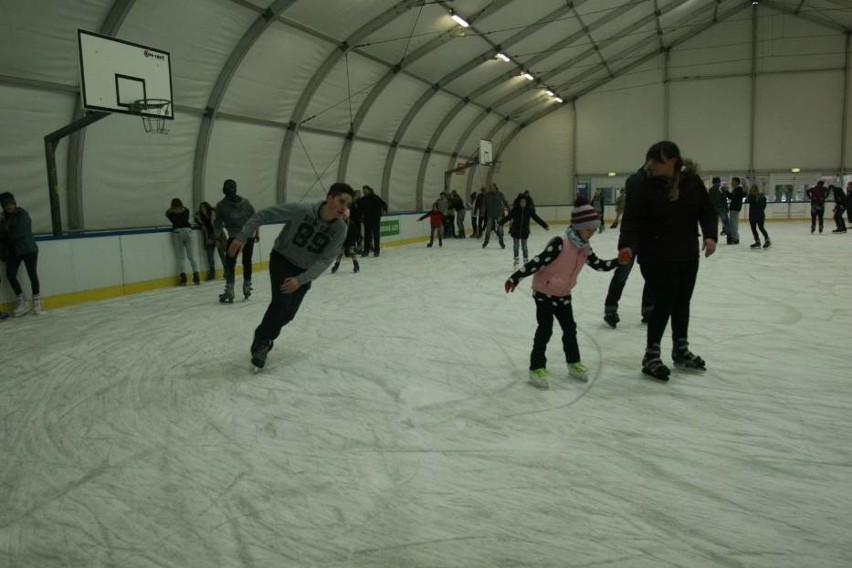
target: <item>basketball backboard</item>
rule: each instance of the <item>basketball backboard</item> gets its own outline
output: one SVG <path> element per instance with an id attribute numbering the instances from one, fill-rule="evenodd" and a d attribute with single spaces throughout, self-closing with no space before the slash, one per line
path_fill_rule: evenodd
<path id="1" fill-rule="evenodd" d="M 81 77 L 82 102 L 84 109 L 106 112 L 114 112 L 174 119 L 173 104 L 155 109 L 140 105 L 139 101 L 152 100 L 173 101 L 169 52 L 78 29 Z"/>
<path id="2" fill-rule="evenodd" d="M 479 158 L 479 163 L 482 165 L 488 165 L 492 164 L 493 160 L 493 151 L 492 142 L 490 141 L 480 139 Z"/>

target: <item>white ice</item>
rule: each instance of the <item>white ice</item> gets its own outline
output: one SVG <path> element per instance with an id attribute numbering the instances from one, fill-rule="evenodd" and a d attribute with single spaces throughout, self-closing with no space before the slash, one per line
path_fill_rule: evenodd
<path id="1" fill-rule="evenodd" d="M 603 301 L 611 274 L 584 269 L 573 297 L 581 351 L 593 377 L 587 385 L 568 378 L 557 331 L 548 351 L 554 386 L 545 392 L 527 384 L 527 369 L 535 319 L 529 280 L 508 296 L 502 284 L 511 271 L 511 241 L 482 250 L 477 240 L 446 240 L 443 247 L 385 247 L 381 257 L 361 260 L 362 273 L 353 275 L 350 262 L 316 280 L 298 315 L 279 338 L 261 375 L 250 373 L 248 347 L 269 298 L 268 273 L 255 274 L 255 297 L 229 306 L 217 303 L 221 281 L 46 312 L 0 323 L 0 567 L 384 567 L 601 566 L 852 567 L 852 268 L 849 235 L 810 235 L 806 222 L 768 224 L 774 245 L 770 250 L 749 250 L 748 227 L 741 223 L 742 245 L 724 246 L 701 265 L 689 329 L 693 350 L 708 361 L 706 375 L 675 373 L 666 385 L 639 374 L 645 331 L 638 318 L 642 276 L 634 269 L 621 303 L 622 323 L 613 331 L 602 322 Z M 614 257 L 616 232 L 609 229 L 591 241 L 601 258 Z M 565 228 L 559 226 L 530 238 L 531 254 Z"/>

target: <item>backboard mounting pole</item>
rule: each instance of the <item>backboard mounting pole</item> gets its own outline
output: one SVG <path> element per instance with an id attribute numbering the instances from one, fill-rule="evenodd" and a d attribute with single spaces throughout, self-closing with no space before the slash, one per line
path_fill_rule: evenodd
<path id="1" fill-rule="evenodd" d="M 111 114 L 112 113 L 95 111 L 89 113 L 69 124 L 49 134 L 44 137 L 49 196 L 53 234 L 62 235 L 62 222 L 58 179 L 56 165 L 56 147 L 61 139 Z"/>

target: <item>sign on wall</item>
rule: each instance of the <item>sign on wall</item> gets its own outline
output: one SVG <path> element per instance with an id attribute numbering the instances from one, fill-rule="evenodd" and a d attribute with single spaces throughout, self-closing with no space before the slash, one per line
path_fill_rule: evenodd
<path id="1" fill-rule="evenodd" d="M 390 236 L 399 235 L 400 231 L 399 219 L 392 219 L 390 220 L 382 220 L 380 223 L 380 236 Z"/>

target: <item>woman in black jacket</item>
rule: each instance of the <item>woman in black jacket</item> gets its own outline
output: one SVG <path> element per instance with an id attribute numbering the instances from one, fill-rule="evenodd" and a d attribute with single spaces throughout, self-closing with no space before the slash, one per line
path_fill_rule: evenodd
<path id="1" fill-rule="evenodd" d="M 749 221 L 751 229 L 755 242 L 750 248 L 761 248 L 760 239 L 758 235 L 758 228 L 763 235 L 765 242 L 762 248 L 768 248 L 772 245 L 768 234 L 764 227 L 766 203 L 767 203 L 766 196 L 762 194 L 756 184 L 751 184 L 745 202 L 749 204 Z"/>
<path id="2" fill-rule="evenodd" d="M 697 276 L 700 255 L 696 230 L 701 227 L 705 257 L 715 253 L 717 238 L 717 217 L 703 182 L 697 174 L 695 165 L 683 159 L 679 149 L 673 142 L 664 141 L 651 146 L 646 155 L 646 168 L 649 174 L 637 190 L 634 199 L 628 201 L 619 240 L 620 258 L 629 260 L 635 252 L 642 273 L 654 299 L 654 308 L 650 315 L 647 329 L 646 350 L 642 363 L 642 372 L 660 380 L 667 380 L 671 370 L 662 362 L 660 343 L 670 317 L 673 343 L 672 358 L 675 364 L 689 369 L 704 370 L 705 362 L 689 350 L 688 329 L 691 299 Z"/>
<path id="3" fill-rule="evenodd" d="M 512 221 L 509 229 L 509 234 L 513 239 L 514 261 L 514 268 L 518 268 L 519 264 L 519 245 L 522 250 L 524 263 L 528 262 L 528 251 L 527 242 L 530 232 L 530 224 L 531 220 L 535 220 L 544 230 L 549 230 L 548 224 L 539 217 L 529 205 L 527 197 L 523 192 L 516 197 L 510 210 L 505 217 L 497 222 L 501 226 L 510 220 Z"/>

